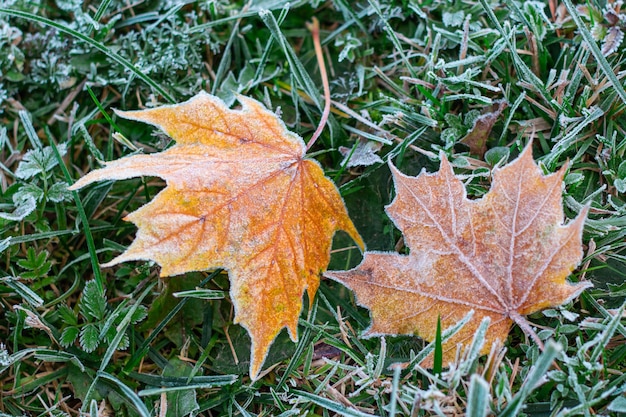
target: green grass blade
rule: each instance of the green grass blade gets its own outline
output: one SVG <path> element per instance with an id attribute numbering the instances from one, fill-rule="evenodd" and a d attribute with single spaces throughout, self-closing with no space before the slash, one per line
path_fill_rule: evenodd
<path id="1" fill-rule="evenodd" d="M 45 386 L 54 382 L 55 381 L 59 382 L 64 380 L 67 375 L 67 367 L 63 367 L 53 371 L 44 373 L 36 377 L 29 376 L 22 379 L 20 385 L 16 384 L 13 390 L 12 397 L 17 398 L 23 397 L 29 393 L 38 392 L 42 392 Z"/>
<path id="2" fill-rule="evenodd" d="M 106 11 L 112 0 L 103 0 L 95 14 L 93 18 L 94 21 L 97 22 L 100 20 Z"/>
<path id="3" fill-rule="evenodd" d="M 433 365 L 433 374 L 437 375 L 442 373 L 443 354 L 441 328 L 441 320 L 440 315 L 438 315 L 437 322 L 436 333 L 434 342 Z"/>
<path id="4" fill-rule="evenodd" d="M 87 84 L 85 87 L 90 96 L 100 112 L 107 122 L 112 126 L 115 131 L 120 132 L 121 130 L 116 124 L 110 116 L 103 105 L 97 97 L 91 88 Z M 83 129 L 86 131 L 84 125 L 82 125 Z M 88 136 L 88 131 L 87 134 Z"/>
<path id="5" fill-rule="evenodd" d="M 104 294 L 104 285 L 97 257 L 95 245 L 86 214 L 83 206 L 77 191 L 71 191 L 73 197 L 75 202 L 87 244 L 95 280 L 101 293 Z M 59 166 L 62 171 L 67 183 L 71 186 L 74 182 L 58 150 L 52 135 L 47 126 L 44 129 L 58 161 Z"/>

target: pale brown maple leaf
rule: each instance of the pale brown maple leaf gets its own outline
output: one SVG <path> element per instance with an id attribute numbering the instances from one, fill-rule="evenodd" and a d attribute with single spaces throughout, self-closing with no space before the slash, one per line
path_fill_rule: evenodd
<path id="1" fill-rule="evenodd" d="M 105 168 L 94 171 L 77 181 L 72 190 L 97 181 L 126 179 L 141 176 L 157 176 L 166 180 L 168 186 L 150 202 L 125 218 L 138 226 L 137 237 L 125 252 L 104 266 L 132 260 L 155 260 L 161 267 L 161 276 L 177 275 L 190 271 L 224 268 L 228 270 L 231 283 L 230 293 L 235 310 L 235 321 L 247 329 L 252 339 L 250 374 L 254 378 L 258 375 L 270 345 L 282 328 L 286 327 L 292 340 L 297 340 L 297 326 L 304 291 L 313 299 L 319 284 L 319 276 L 329 263 L 332 238 L 336 230 L 345 230 L 363 249 L 363 242 L 351 221 L 336 186 L 325 176 L 317 161 L 305 159 L 305 144 L 300 137 L 288 131 L 281 121 L 256 100 L 240 96 L 242 110 L 231 110 L 219 99 L 203 92 L 186 102 L 143 111 L 117 112 L 119 116 L 156 125 L 177 141 L 176 145 L 161 153 L 131 156 L 107 163 Z"/>
<path id="2" fill-rule="evenodd" d="M 564 168 L 555 174 L 544 176 L 533 160 L 529 145 L 517 160 L 502 168 L 495 170 L 491 190 L 481 199 L 469 200 L 462 182 L 456 178 L 449 162 L 443 156 L 439 172 L 432 174 L 422 173 L 416 177 L 406 176 L 391 165 L 397 195 L 386 211 L 404 235 L 404 241 L 410 249 L 409 255 L 367 251 L 361 264 L 351 271 L 328 271 L 325 275 L 346 285 L 356 293 L 357 302 L 371 311 L 372 323 L 365 336 L 408 334 L 416 334 L 428 341 L 434 340 L 439 316 L 443 328 L 452 326 L 473 310 L 474 314 L 469 322 L 443 346 L 445 364 L 453 360 L 459 343 L 468 344 L 483 318 L 489 317 L 490 322 L 482 352 L 486 354 L 496 340 L 504 342 L 513 322 L 518 323 L 526 332 L 533 332 L 523 316 L 542 309 L 563 304 L 591 285 L 588 281 L 570 285 L 565 279 L 582 259 L 581 234 L 587 210 L 583 210 L 575 220 L 564 226 L 561 197 Z M 433 360 L 430 356 L 423 365 L 430 366 Z"/>

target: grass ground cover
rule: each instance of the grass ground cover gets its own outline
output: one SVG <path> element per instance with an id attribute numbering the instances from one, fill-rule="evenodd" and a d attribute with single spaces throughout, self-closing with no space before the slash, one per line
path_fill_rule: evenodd
<path id="1" fill-rule="evenodd" d="M 156 1 L 4 0 L 0 5 L 0 248 L 2 255 L 0 278 L 0 415 L 66 416 L 301 415 L 387 416 L 452 415 L 618 415 L 626 412 L 626 330 L 624 319 L 626 288 L 626 152 L 623 23 L 626 17 L 620 2 L 606 1 L 317 1 Z M 247 375 L 250 341 L 245 331 L 234 324 L 225 271 L 191 273 L 159 280 L 157 266 L 145 261 L 102 269 L 98 267 L 128 247 L 137 229 L 121 218 L 151 200 L 165 185 L 157 178 L 100 183 L 78 193 L 66 190 L 79 176 L 125 154 L 160 151 L 171 145 L 169 138 L 147 126 L 117 118 L 112 109 L 130 110 L 183 101 L 204 89 L 234 106 L 237 93 L 254 97 L 279 114 L 290 129 L 308 140 L 319 122 L 324 103 L 314 45 L 305 23 L 318 18 L 331 92 L 331 114 L 325 131 L 310 151 L 338 185 L 353 220 L 370 250 L 406 250 L 383 208 L 393 199 L 389 159 L 405 174 L 437 170 L 440 151 L 451 161 L 471 196 L 478 198 L 489 190 L 491 169 L 515 157 L 531 139 L 535 157 L 549 173 L 569 163 L 563 194 L 567 218 L 573 218 L 587 203 L 592 207 L 584 229 L 585 259 L 570 280 L 588 279 L 595 285 L 571 304 L 529 316 L 546 347 L 543 352 L 516 327 L 500 350 L 477 356 L 484 327 L 474 337 L 472 348 L 451 367 L 433 371 L 416 365 L 434 347 L 413 336 L 362 339 L 359 334 L 369 325 L 368 311 L 357 307 L 351 294 L 337 283 L 325 280 L 301 316 L 298 344 L 282 333 L 272 347 L 260 379 L 252 382 Z M 361 255 L 346 236 L 338 234 L 329 269 L 346 269 L 358 264 Z"/>

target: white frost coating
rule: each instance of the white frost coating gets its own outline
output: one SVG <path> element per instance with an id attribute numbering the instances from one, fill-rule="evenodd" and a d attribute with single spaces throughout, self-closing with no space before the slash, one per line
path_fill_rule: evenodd
<path id="1" fill-rule="evenodd" d="M 502 311 L 507 311 L 506 302 L 501 297 L 482 275 L 473 263 L 459 248 L 445 231 L 440 223 L 436 214 L 431 212 L 428 206 L 422 202 L 421 197 L 416 194 L 412 188 L 405 185 L 402 181 L 409 181 L 413 178 L 402 173 L 390 162 L 389 164 L 392 170 L 395 185 L 397 190 L 401 188 L 407 190 L 412 198 L 428 217 L 446 243 L 457 256 L 462 263 L 472 272 L 472 276 L 476 278 L 492 296 L 496 299 L 503 309 Z M 445 174 L 452 169 L 446 159 L 442 159 L 440 172 L 433 174 L 423 174 L 427 177 L 433 177 L 438 175 L 443 169 Z M 471 203 L 467 198 L 465 189 L 463 187 L 462 196 L 462 200 Z M 388 207 L 393 206 L 395 199 Z M 396 220 L 392 217 L 392 219 L 397 226 Z M 399 191 L 396 196 L 398 200 Z"/>
<path id="2" fill-rule="evenodd" d="M 305 159 L 305 144 L 301 137 L 287 130 L 284 123 L 258 101 L 240 96 L 241 110 L 231 110 L 218 98 L 203 92 L 184 103 L 135 112 L 117 112 L 120 116 L 159 127 L 177 142 L 173 147 L 159 154 L 130 156 L 110 163 L 79 180 L 72 188 L 76 189 L 96 181 L 154 175 L 164 179 L 168 185 L 153 201 L 126 217 L 138 226 L 137 237 L 128 250 L 107 265 L 129 260 L 148 259 L 161 264 L 161 276 L 176 275 L 190 271 L 224 268 L 229 271 L 236 318 L 251 334 L 253 352 L 250 371 L 253 378 L 257 376 L 270 344 L 283 327 L 287 327 L 293 340 L 297 338 L 297 325 L 304 290 L 312 298 L 317 287 L 319 271 L 327 268 L 334 231 L 343 229 L 362 247 L 362 241 L 347 215 L 344 204 L 335 185 L 325 177 L 318 162 Z"/>
<path id="3" fill-rule="evenodd" d="M 434 340 L 437 318 L 445 328 L 456 322 L 469 309 L 476 311 L 478 317 L 444 351 L 444 357 L 456 351 L 454 344 L 470 342 L 482 318 L 491 320 L 482 352 L 486 354 L 496 340 L 504 340 L 512 324 L 516 323 L 541 346 L 541 341 L 523 316 L 548 307 L 559 305 L 579 295 L 590 283 L 569 284 L 565 279 L 582 259 L 582 229 L 587 210 L 583 210 L 573 222 L 563 226 L 563 211 L 560 193 L 564 171 L 544 176 L 533 160 L 530 144 L 516 160 L 502 168 L 495 170 L 491 190 L 480 199 L 468 200 L 464 186 L 443 156 L 439 172 L 428 175 L 424 170 L 415 178 L 401 173 L 390 163 L 396 189 L 396 198 L 386 209 L 389 216 L 404 235 L 404 242 L 410 250 L 409 256 L 393 253 L 367 252 L 362 263 L 351 271 L 327 272 L 327 276 L 345 284 L 357 294 L 357 303 L 372 310 L 372 324 L 368 330 L 368 336 L 390 334 L 417 334 L 429 341 Z"/>

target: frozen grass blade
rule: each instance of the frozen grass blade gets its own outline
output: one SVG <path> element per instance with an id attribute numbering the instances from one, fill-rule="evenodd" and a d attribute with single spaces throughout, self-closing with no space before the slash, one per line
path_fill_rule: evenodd
<path id="1" fill-rule="evenodd" d="M 626 327 L 620 321 L 620 316 L 611 314 L 605 307 L 591 296 L 587 294 L 583 294 L 584 299 L 591 304 L 601 313 L 603 317 L 610 320 L 611 325 L 615 325 L 616 331 L 620 333 L 624 337 L 626 337 Z M 626 307 L 626 302 L 619 308 L 623 311 Z"/>
<path id="2" fill-rule="evenodd" d="M 14 290 L 21 298 L 29 304 L 34 307 L 39 307 L 43 305 L 44 301 L 40 296 L 18 280 L 12 277 L 8 276 L 6 277 L 0 278 L 0 282 L 6 285 L 10 288 Z"/>
<path id="3" fill-rule="evenodd" d="M 215 300 L 222 299 L 226 298 L 226 292 L 219 290 L 197 289 L 198 290 L 191 290 L 176 292 L 171 295 L 177 298 L 192 298 L 208 300 Z"/>
<path id="4" fill-rule="evenodd" d="M 268 10 L 263 10 L 259 12 L 259 16 L 271 32 L 272 36 L 279 44 L 288 62 L 292 72 L 292 77 L 295 81 L 294 86 L 299 85 L 307 96 L 322 114 L 324 113 L 324 106 L 321 101 L 318 89 L 300 60 L 280 28 L 279 24 L 273 14 Z M 336 122 L 330 116 L 328 126 L 331 131 L 331 140 L 332 140 Z M 294 103 L 298 103 L 298 91 L 292 91 Z M 307 107 L 303 107 L 303 111 L 308 112 Z M 309 119 L 314 120 L 314 118 L 309 114 Z"/>
<path id="5" fill-rule="evenodd" d="M 230 35 L 228 39 L 227 43 L 224 49 L 224 54 L 222 58 L 215 74 L 215 80 L 213 81 L 213 85 L 211 93 L 215 95 L 222 82 L 225 75 L 226 74 L 231 61 L 231 51 L 233 43 L 235 39 L 239 33 L 239 26 L 242 19 L 237 19 L 230 30 Z"/>
<path id="6" fill-rule="evenodd" d="M 416 75 L 412 64 L 407 57 L 399 40 L 394 29 L 392 28 L 387 19 L 383 14 L 380 8 L 379 2 L 376 0 L 368 0 L 369 5 L 375 12 L 379 17 L 384 26 L 384 29 L 389 38 L 400 55 L 404 64 L 406 70 L 408 70 L 412 77 L 415 77 Z"/>
<path id="7" fill-rule="evenodd" d="M 598 107 L 594 107 L 590 109 L 582 120 L 571 128 L 553 147 L 549 155 L 547 155 L 543 162 L 549 167 L 553 167 L 556 162 L 561 156 L 564 153 L 568 151 L 580 141 L 580 132 L 582 131 L 591 124 L 606 114 Z"/>
<path id="8" fill-rule="evenodd" d="M 103 356 L 100 365 L 100 370 L 104 370 L 108 365 L 120 342 L 132 320 L 132 317 L 136 310 L 141 304 L 143 300 L 150 292 L 157 282 L 152 282 L 146 286 L 145 290 L 137 298 L 120 323 L 116 328 L 116 336 L 110 344 L 109 347 Z"/>
<path id="9" fill-rule="evenodd" d="M 393 374 L 391 389 L 391 393 L 389 407 L 389 417 L 395 417 L 397 410 L 397 404 L 399 393 L 399 385 L 400 377 L 402 369 L 400 366 L 393 366 L 392 364 Z"/>
<path id="10" fill-rule="evenodd" d="M 616 310 L 607 324 L 604 331 L 601 333 L 597 344 L 590 354 L 590 362 L 594 363 L 599 361 L 606 350 L 608 344 L 620 325 L 620 321 L 622 320 L 624 316 L 623 314 L 626 308 L 626 301 L 624 301 L 619 309 Z"/>
<path id="11" fill-rule="evenodd" d="M 510 105 L 509 114 L 504 123 L 501 134 L 498 141 L 498 144 L 502 145 L 507 135 L 507 130 L 517 110 L 526 97 L 526 93 L 522 92 L 515 100 L 511 106 Z"/>
<path id="12" fill-rule="evenodd" d="M 299 340 L 294 353 L 276 386 L 276 390 L 281 390 L 285 385 L 285 384 L 292 373 L 301 362 L 306 349 L 311 346 L 312 332 L 313 328 L 308 325 L 299 337 Z M 311 323 L 315 322 L 315 320 L 319 303 L 319 298 L 316 297 L 311 308 L 307 322 Z"/>
<path id="13" fill-rule="evenodd" d="M 308 400 L 313 403 L 324 408 L 324 409 L 338 414 L 342 416 L 349 417 L 372 417 L 372 414 L 362 412 L 358 410 L 353 408 L 349 408 L 339 403 L 323 397 L 303 391 L 299 390 L 291 390 L 291 392 L 297 395 L 300 399 L 304 400 Z"/>
<path id="14" fill-rule="evenodd" d="M 80 124 L 78 128 L 78 132 L 80 132 L 90 153 L 94 156 L 94 158 L 100 162 L 104 162 L 105 160 L 103 155 L 100 151 L 95 145 L 93 139 L 86 128 L 84 124 Z"/>
<path id="15" fill-rule="evenodd" d="M 76 366 L 80 371 L 84 371 L 85 367 L 78 357 L 73 354 L 67 352 L 51 350 L 52 349 L 33 349 L 32 352 L 35 358 L 43 361 L 50 362 L 70 362 Z"/>
<path id="16" fill-rule="evenodd" d="M 217 19 L 207 23 L 198 25 L 190 29 L 190 32 L 194 32 L 205 31 L 213 27 L 235 20 L 252 17 L 259 14 L 259 6 L 255 7 L 250 7 L 242 10 L 238 13 L 219 19 Z M 264 2 L 261 4 L 264 8 L 262 11 L 266 9 L 269 11 L 271 10 L 284 9 L 288 7 L 296 8 L 308 2 L 305 0 L 297 0 L 293 2 L 290 2 L 286 0 L 276 0 L 278 1 Z"/>
<path id="17" fill-rule="evenodd" d="M 206 389 L 234 384 L 237 380 L 237 376 L 231 375 L 233 376 L 221 377 L 214 377 L 214 381 L 209 381 L 201 383 L 188 383 L 186 377 L 180 381 L 180 385 L 172 385 L 167 387 L 146 389 L 139 391 L 137 395 L 141 397 L 148 396 L 160 395 L 164 393 L 200 389 Z"/>
<path id="18" fill-rule="evenodd" d="M 12 239 L 12 237 L 7 237 L 7 238 L 0 241 L 0 254 L 9 247 L 10 247 Z"/>
<path id="19" fill-rule="evenodd" d="M 89 413 L 90 417 L 99 417 L 98 405 L 96 401 L 97 400 L 91 400 L 90 404 Z"/>
<path id="20" fill-rule="evenodd" d="M 471 373 L 475 367 L 476 361 L 480 355 L 480 351 L 484 345 L 488 328 L 490 323 L 489 317 L 485 317 L 481 322 L 478 328 L 475 333 L 471 344 L 467 350 L 466 357 L 467 358 L 460 366 L 462 372 Z"/>
<path id="21" fill-rule="evenodd" d="M 36 150 L 43 150 L 43 145 L 36 133 L 31 120 L 30 115 L 27 111 L 21 109 L 18 113 L 21 120 L 27 136 L 31 143 L 31 146 Z"/>
<path id="22" fill-rule="evenodd" d="M 145 405 L 142 401 L 133 390 L 117 378 L 109 373 L 102 371 L 98 371 L 96 380 L 101 379 L 107 381 L 111 383 L 118 388 L 123 398 L 124 398 L 130 402 L 141 417 L 152 417 L 152 413 L 147 409 Z"/>
<path id="23" fill-rule="evenodd" d="M 152 386 L 157 386 L 165 388 L 175 388 L 184 386 L 187 384 L 211 387 L 229 385 L 237 381 L 237 376 L 233 375 L 198 376 L 189 378 L 184 377 L 159 376 L 132 372 L 128 376 L 136 380 Z"/>
<path id="24" fill-rule="evenodd" d="M 490 391 L 489 385 L 479 374 L 473 374 L 470 379 L 470 382 L 467 405 L 467 417 L 485 417 L 489 415 Z"/>

